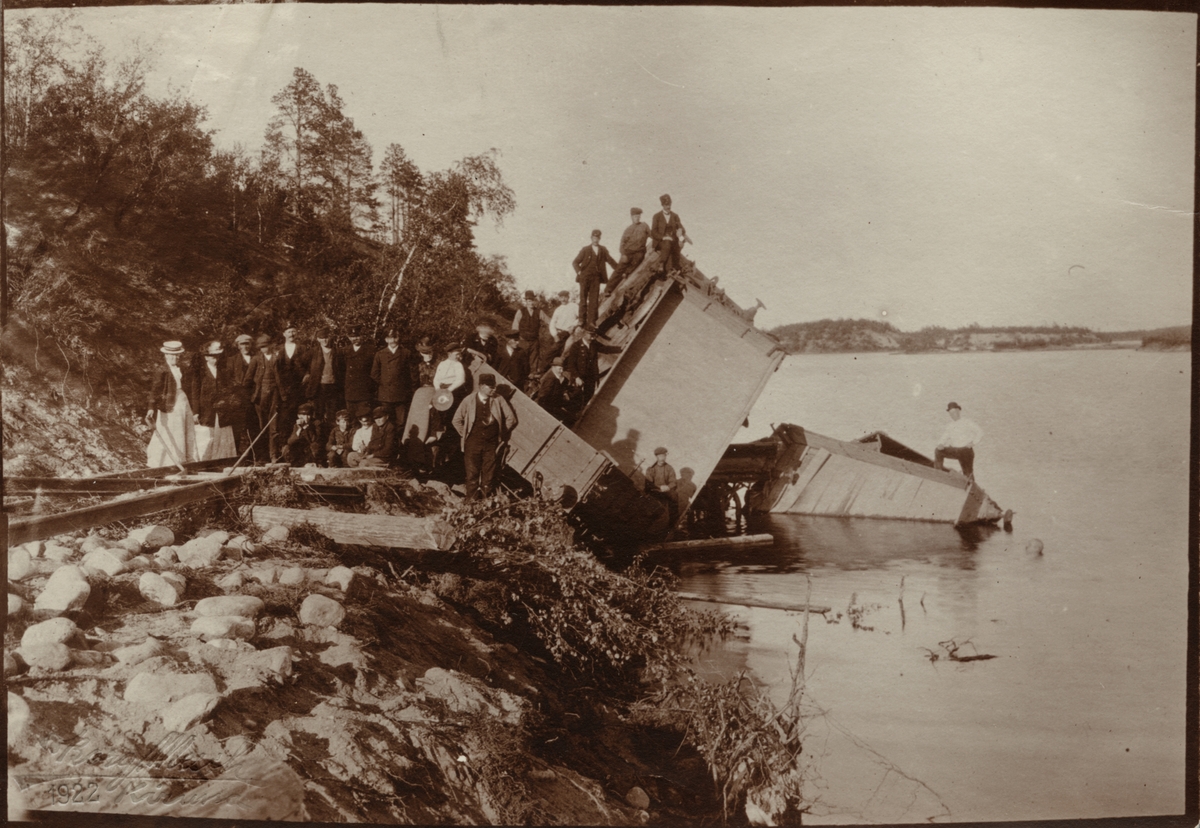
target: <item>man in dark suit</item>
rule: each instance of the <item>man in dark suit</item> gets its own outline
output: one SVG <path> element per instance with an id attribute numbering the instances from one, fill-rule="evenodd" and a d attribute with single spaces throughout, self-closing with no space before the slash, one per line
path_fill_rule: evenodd
<path id="1" fill-rule="evenodd" d="M 324 327 L 317 335 L 317 347 L 312 349 L 312 359 L 308 374 L 308 382 L 305 389 L 305 398 L 313 403 L 317 421 L 326 426 L 332 425 L 335 413 L 341 407 L 345 368 L 343 354 L 332 345 L 330 329 Z"/>
<path id="2" fill-rule="evenodd" d="M 663 266 L 662 273 L 666 274 L 680 269 L 680 250 L 683 243 L 690 241 L 678 215 L 672 211 L 672 203 L 669 193 L 659 197 L 662 210 L 654 215 L 651 226 L 650 237 L 652 248 L 660 253 L 660 262 Z"/>
<path id="3" fill-rule="evenodd" d="M 409 351 L 400 345 L 398 331 L 391 329 L 385 333 L 385 348 L 375 352 L 370 375 L 377 388 L 376 396 L 380 406 L 387 408 L 392 415 L 391 422 L 400 424 L 401 429 L 406 420 L 408 407 L 415 389 L 416 381 L 412 374 L 413 367 Z"/>
<path id="4" fill-rule="evenodd" d="M 550 415 L 561 421 L 567 417 L 571 402 L 570 385 L 564 373 L 562 357 L 554 357 L 551 362 L 551 366 L 541 378 L 538 388 L 535 394 L 535 400 Z"/>
<path id="5" fill-rule="evenodd" d="M 305 387 L 309 380 L 309 372 L 312 360 L 310 352 L 296 340 L 297 331 L 296 326 L 290 323 L 285 323 L 283 333 L 284 343 L 277 353 L 274 365 L 279 397 L 277 431 L 285 442 L 295 423 L 299 406 L 304 402 Z"/>
<path id="6" fill-rule="evenodd" d="M 608 278 L 608 264 L 615 267 L 619 264 L 613 259 L 606 248 L 600 244 L 601 232 L 598 228 L 592 231 L 591 243 L 583 247 L 572 263 L 576 274 L 576 280 L 580 286 L 580 308 L 579 317 L 581 322 L 590 325 L 595 323 L 599 303 L 600 285 L 606 283 Z"/>
<path id="7" fill-rule="evenodd" d="M 373 386 L 371 375 L 374 359 L 374 348 L 364 342 L 361 329 L 356 327 L 349 333 L 350 346 L 343 351 L 345 370 L 344 379 L 346 408 L 350 413 L 353 422 L 359 420 L 363 414 L 370 415 L 373 397 Z"/>
<path id="8" fill-rule="evenodd" d="M 267 427 L 268 455 L 271 462 L 277 461 L 288 432 L 280 433 L 278 427 L 278 414 L 279 398 L 275 367 L 277 357 L 270 335 L 260 334 L 255 342 L 260 352 L 254 356 L 250 365 L 251 400 L 255 407 L 261 427 Z"/>
<path id="9" fill-rule="evenodd" d="M 261 428 L 252 398 L 254 388 L 251 367 L 254 358 L 253 339 L 247 334 L 240 334 L 235 341 L 237 351 L 228 357 L 225 364 L 225 369 L 230 385 L 234 390 L 237 406 L 231 411 L 229 420 L 234 432 L 235 442 L 239 455 L 244 453 Z"/>
<path id="10" fill-rule="evenodd" d="M 496 370 L 516 388 L 523 389 L 530 373 L 529 351 L 519 346 L 520 332 L 516 328 L 508 332 L 505 343 L 501 348 L 496 363 Z"/>
<path id="11" fill-rule="evenodd" d="M 642 209 L 634 206 L 631 210 L 631 224 L 622 234 L 620 245 L 620 263 L 614 271 L 604 291 L 605 298 L 610 295 L 617 289 L 623 279 L 637 269 L 646 255 L 650 229 L 642 220 Z"/>
<path id="12" fill-rule="evenodd" d="M 599 380 L 599 366 L 598 359 L 599 353 L 619 353 L 619 348 L 602 345 L 595 340 L 595 328 L 585 326 L 577 330 L 575 339 L 566 350 L 563 359 L 564 372 L 569 382 L 581 393 L 576 403 L 580 409 L 590 400 L 594 393 Z"/>

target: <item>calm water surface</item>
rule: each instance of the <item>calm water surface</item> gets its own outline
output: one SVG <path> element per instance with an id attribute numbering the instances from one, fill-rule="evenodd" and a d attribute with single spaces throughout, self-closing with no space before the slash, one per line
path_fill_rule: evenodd
<path id="1" fill-rule="evenodd" d="M 871 631 L 811 618 L 806 669 L 813 714 L 805 749 L 812 763 L 814 807 L 808 823 L 1058 819 L 1181 813 L 1184 807 L 1184 748 L 1190 354 L 1129 351 L 1062 351 L 1000 354 L 798 356 L 786 360 L 753 411 L 744 440 L 765 435 L 772 423 L 789 422 L 844 440 L 879 428 L 929 455 L 946 422 L 945 404 L 953 399 L 986 431 L 976 456 L 976 479 L 1002 507 L 1016 510 L 1014 531 L 960 532 L 946 525 L 777 515 L 751 527 L 776 535 L 775 547 L 688 560 L 681 570 L 686 591 L 802 602 L 809 574 L 814 602 L 844 613 L 851 598 L 871 608 L 862 619 Z M 731 642 L 713 655 L 706 665 L 727 675 L 746 668 L 782 700 L 802 616 L 778 611 L 730 608 L 749 626 L 748 640 Z M 995 654 L 993 661 L 946 662 L 939 641 L 972 642 L 959 651 Z M 1033 538 L 1045 544 L 1041 558 L 1025 550 Z"/>

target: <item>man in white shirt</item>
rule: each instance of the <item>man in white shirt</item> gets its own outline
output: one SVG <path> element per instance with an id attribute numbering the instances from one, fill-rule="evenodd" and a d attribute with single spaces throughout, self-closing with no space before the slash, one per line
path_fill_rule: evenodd
<path id="1" fill-rule="evenodd" d="M 964 476 L 973 481 L 974 446 L 979 442 L 983 435 L 981 427 L 973 421 L 961 416 L 961 408 L 957 402 L 949 402 L 947 409 L 951 421 L 946 427 L 935 449 L 935 469 L 944 470 L 943 460 L 947 458 L 958 460 Z"/>
<path id="2" fill-rule="evenodd" d="M 559 292 L 560 305 L 555 309 L 549 324 L 549 332 L 556 340 L 560 341 L 574 329 L 579 323 L 579 304 L 571 301 L 571 296 L 569 291 L 564 290 Z"/>

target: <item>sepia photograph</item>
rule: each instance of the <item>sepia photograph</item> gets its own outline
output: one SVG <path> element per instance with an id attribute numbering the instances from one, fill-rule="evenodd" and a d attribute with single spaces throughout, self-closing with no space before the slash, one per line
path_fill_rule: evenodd
<path id="1" fill-rule="evenodd" d="M 288 821 L 329 824 L 730 826 L 1104 821 L 1181 828 L 1198 823 L 1195 383 L 1193 365 L 1197 14 L 1171 2 L 1156 10 L 929 6 L 619 6 L 284 3 L 15 4 L 3 9 L 2 520 L 7 546 L 7 820 L 124 827 Z"/>

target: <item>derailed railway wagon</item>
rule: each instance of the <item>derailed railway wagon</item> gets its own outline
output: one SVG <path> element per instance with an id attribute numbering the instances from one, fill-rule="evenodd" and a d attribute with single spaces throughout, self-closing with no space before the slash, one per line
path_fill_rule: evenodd
<path id="1" fill-rule="evenodd" d="M 779 341 L 754 327 L 751 314 L 732 303 L 686 259 L 682 272 L 656 276 L 657 256 L 652 253 L 601 306 L 597 320 L 598 340 L 605 348 L 600 360 L 600 378 L 594 394 L 569 428 L 512 385 L 500 389 L 514 406 L 519 422 L 512 434 L 506 464 L 536 489 L 562 497 L 598 536 L 615 543 L 640 543 L 659 540 L 670 531 L 668 512 L 660 500 L 645 493 L 643 471 L 654 462 L 654 448 L 664 446 L 679 477 L 679 514 L 683 514 L 712 472 L 785 355 Z M 470 367 L 474 375 L 490 368 L 477 364 Z"/>

